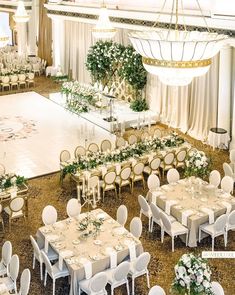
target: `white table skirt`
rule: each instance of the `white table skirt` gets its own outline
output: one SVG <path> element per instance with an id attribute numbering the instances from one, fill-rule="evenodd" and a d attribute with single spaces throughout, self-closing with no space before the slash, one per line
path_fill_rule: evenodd
<path id="1" fill-rule="evenodd" d="M 228 146 L 230 139 L 230 138 L 227 132 L 222 134 L 221 133 L 217 133 L 210 131 L 209 130 L 208 140 L 208 144 L 212 146 L 213 148 L 213 149 L 218 147 L 219 148 L 223 146 L 229 147 Z"/>

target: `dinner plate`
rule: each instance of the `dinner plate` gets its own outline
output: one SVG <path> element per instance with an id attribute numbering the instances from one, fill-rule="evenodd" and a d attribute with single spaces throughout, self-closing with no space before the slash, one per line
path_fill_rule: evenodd
<path id="1" fill-rule="evenodd" d="M 71 242 L 75 245 L 76 245 L 80 244 L 80 240 L 77 239 L 76 241 L 76 239 Z"/>
<path id="2" fill-rule="evenodd" d="M 97 245 L 101 245 L 102 243 L 102 241 L 100 240 L 94 240 L 94 244 Z"/>

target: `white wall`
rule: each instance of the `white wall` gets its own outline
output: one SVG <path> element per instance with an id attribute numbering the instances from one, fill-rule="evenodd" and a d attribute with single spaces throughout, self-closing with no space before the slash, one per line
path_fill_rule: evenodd
<path id="1" fill-rule="evenodd" d="M 12 34 L 11 30 L 9 26 L 9 13 L 5 12 L 0 12 L 0 25 L 3 29 L 5 33 L 6 32 L 9 37 L 9 44 L 12 44 Z"/>

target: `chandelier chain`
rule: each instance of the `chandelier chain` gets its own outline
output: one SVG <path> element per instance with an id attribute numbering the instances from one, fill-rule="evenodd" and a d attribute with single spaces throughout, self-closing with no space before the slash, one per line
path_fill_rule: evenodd
<path id="1" fill-rule="evenodd" d="M 187 31 L 187 28 L 185 20 L 184 13 L 183 0 L 181 0 L 181 6 L 182 14 L 183 22 L 184 30 Z"/>
<path id="2" fill-rule="evenodd" d="M 201 14 L 207 29 L 210 34 L 210 29 L 207 22 L 205 15 L 203 13 L 201 6 L 199 2 L 199 0 L 196 0 L 198 6 L 200 10 L 200 12 Z"/>
<path id="3" fill-rule="evenodd" d="M 164 0 L 164 2 L 162 6 L 158 15 L 157 19 L 153 25 L 154 28 L 158 23 L 162 13 L 165 7 L 166 3 L 167 0 Z"/>

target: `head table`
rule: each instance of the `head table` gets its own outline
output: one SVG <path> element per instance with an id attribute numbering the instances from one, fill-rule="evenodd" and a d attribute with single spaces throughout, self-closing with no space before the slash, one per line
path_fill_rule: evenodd
<path id="1" fill-rule="evenodd" d="M 43 244 L 46 252 L 50 245 L 59 256 L 59 267 L 63 268 L 63 262 L 67 267 L 71 277 L 70 295 L 78 294 L 79 281 L 85 278 L 89 278 L 97 273 L 105 270 L 106 269 L 114 267 L 127 258 L 134 259 L 143 252 L 143 249 L 140 240 L 137 239 L 116 221 L 101 209 L 97 209 L 90 212 L 88 215 L 103 220 L 103 223 L 97 236 L 90 236 L 86 238 L 82 238 L 82 232 L 79 226 L 87 215 L 87 213 L 83 213 L 77 218 L 70 218 L 56 223 L 52 225 L 39 228 L 37 235 L 38 243 Z"/>
<path id="2" fill-rule="evenodd" d="M 206 223 L 212 224 L 220 215 L 227 213 L 235 209 L 235 198 L 219 189 L 216 188 L 199 178 L 192 177 L 187 179 L 182 179 L 175 183 L 161 186 L 157 191 L 148 194 L 148 201 L 156 204 L 168 214 L 176 218 L 178 221 L 189 229 L 189 234 L 188 247 L 196 247 L 198 238 L 199 228 L 200 225 Z"/>

